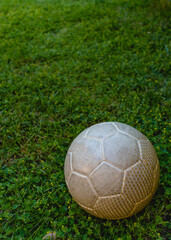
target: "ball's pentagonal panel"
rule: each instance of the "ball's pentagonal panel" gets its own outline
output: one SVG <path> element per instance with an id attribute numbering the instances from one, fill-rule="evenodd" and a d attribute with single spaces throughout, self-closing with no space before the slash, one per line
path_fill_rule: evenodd
<path id="1" fill-rule="evenodd" d="M 133 208 L 133 204 L 126 199 L 123 195 L 119 194 L 120 195 L 117 195 L 109 197 L 100 197 L 97 201 L 94 207 L 94 210 L 99 213 L 99 217 L 107 219 L 115 219 L 127 217 L 132 210 Z"/>
<path id="2" fill-rule="evenodd" d="M 131 137 L 118 132 L 117 133 L 109 137 L 104 140 L 104 150 L 105 160 L 108 162 L 121 169 L 124 170 L 128 168 L 138 162 L 140 158 L 139 152 L 139 148 L 136 140 L 135 139 L 131 139 Z"/>
<path id="3" fill-rule="evenodd" d="M 122 182 L 123 176 L 124 175 L 123 171 L 105 162 L 103 162 L 93 172 L 89 177 L 90 180 L 94 188 L 100 197 L 101 196 L 109 196 L 121 193 L 122 186 Z"/>
<path id="4" fill-rule="evenodd" d="M 152 191 L 153 187 L 154 172 L 150 169 L 145 166 L 142 162 L 140 162 L 125 171 L 124 183 L 123 190 L 123 194 L 126 195 L 129 200 L 135 204 L 143 199 L 148 196 L 148 194 Z"/>
<path id="5" fill-rule="evenodd" d="M 144 136 L 141 132 L 130 126 L 126 124 L 117 122 L 114 122 L 114 123 L 118 129 L 119 130 L 125 133 L 129 134 L 139 140 L 141 139 L 143 140 L 147 140 L 146 136 Z"/>
<path id="6" fill-rule="evenodd" d="M 64 169 L 65 179 L 68 183 L 68 179 L 71 173 L 72 167 L 72 153 L 67 153 L 65 161 Z"/>
<path id="7" fill-rule="evenodd" d="M 93 126 L 90 128 L 89 129 L 88 134 L 87 132 L 87 137 L 102 138 L 106 137 L 108 135 L 113 133 L 117 131 L 116 127 L 111 123 L 99 123 L 101 124 L 97 124 Z"/>
<path id="8" fill-rule="evenodd" d="M 93 188 L 91 184 L 89 179 L 86 176 L 73 172 L 69 179 L 69 188 L 72 195 L 77 202 L 82 205 L 90 208 L 94 205 L 98 197 L 97 194 Z"/>
<path id="9" fill-rule="evenodd" d="M 110 219 L 118 219 L 132 216 L 143 209 L 150 201 L 156 190 L 159 182 L 160 169 L 157 155 L 152 145 L 145 136 L 135 129 L 123 123 L 110 122 L 95 125 L 82 132 L 72 143 L 68 151 L 65 162 L 65 177 L 69 191 L 76 201 L 84 210 L 93 215 L 98 217 Z"/>
<path id="10" fill-rule="evenodd" d="M 153 170 L 155 168 L 156 164 L 158 161 L 157 155 L 154 148 L 151 143 L 147 140 L 148 141 L 139 141 L 140 151 L 140 156 L 142 161 L 147 165 L 151 166 Z"/>
<path id="11" fill-rule="evenodd" d="M 72 151 L 72 162 L 73 170 L 80 173 L 87 175 L 89 175 L 102 161 L 102 149 L 100 145 L 101 144 L 99 140 L 98 142 L 97 140 L 83 138 L 77 143 Z"/>

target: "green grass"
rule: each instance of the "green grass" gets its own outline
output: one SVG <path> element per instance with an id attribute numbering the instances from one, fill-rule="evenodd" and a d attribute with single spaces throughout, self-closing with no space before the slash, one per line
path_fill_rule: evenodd
<path id="1" fill-rule="evenodd" d="M 168 240 L 171 229 L 169 225 L 170 196 L 169 153 L 169 122 L 171 85 L 169 81 L 169 51 L 170 47 L 169 36 L 169 1 L 137 0 L 20 0 L 0 0 L 0 98 L 1 139 L 0 201 L 0 239 L 31 239 L 40 240 L 49 231 L 55 231 L 57 239 L 84 240 L 88 239 L 117 240 Z M 112 221 L 95 218 L 82 210 L 73 200 L 66 187 L 63 170 L 64 161 L 67 150 L 73 139 L 84 129 L 91 125 L 104 121 L 118 121 L 126 123 L 143 132 L 153 144 L 157 152 L 161 168 L 161 176 L 158 190 L 151 202 L 143 211 L 132 217 L 127 219 Z"/>

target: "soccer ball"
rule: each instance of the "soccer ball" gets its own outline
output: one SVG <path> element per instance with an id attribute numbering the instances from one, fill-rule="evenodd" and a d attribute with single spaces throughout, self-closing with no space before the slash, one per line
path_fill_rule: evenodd
<path id="1" fill-rule="evenodd" d="M 111 219 L 119 219 L 129 217 L 140 211 L 149 203 L 157 188 L 159 180 L 160 170 L 159 163 L 156 152 L 148 139 L 140 132 L 131 126 L 117 122 L 107 122 L 94 125 L 88 128 L 79 134 L 72 143 L 66 156 L 64 170 L 66 183 L 71 194 L 75 200 L 84 210 L 93 215 L 100 218 Z"/>

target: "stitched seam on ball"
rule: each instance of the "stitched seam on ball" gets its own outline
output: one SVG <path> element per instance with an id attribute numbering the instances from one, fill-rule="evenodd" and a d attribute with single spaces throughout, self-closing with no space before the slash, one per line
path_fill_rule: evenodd
<path id="1" fill-rule="evenodd" d="M 142 161 L 142 154 L 141 145 L 140 141 L 142 140 L 138 140 L 137 144 L 138 142 L 139 153 L 141 161 Z"/>
<path id="2" fill-rule="evenodd" d="M 85 175 L 78 172 L 72 171 L 72 174 L 75 174 L 84 178 L 88 178 L 89 177 Z"/>
<path id="3" fill-rule="evenodd" d="M 119 196 L 122 196 L 124 194 L 120 193 L 118 194 L 117 194 L 109 196 L 103 196 L 105 197 L 101 196 L 98 198 L 102 199 L 109 198 L 107 199 Z"/>
<path id="4" fill-rule="evenodd" d="M 119 132 L 119 127 L 118 129 L 117 124 L 116 126 L 114 122 L 111 123 L 115 126 L 115 127 L 118 132 Z"/>
<path id="5" fill-rule="evenodd" d="M 89 177 L 102 165 L 104 161 L 103 161 L 100 163 L 99 164 L 88 176 Z"/>
<path id="6" fill-rule="evenodd" d="M 122 194 L 124 198 L 127 198 L 125 199 L 129 202 L 130 206 L 132 203 L 128 198 L 126 194 Z"/>
<path id="7" fill-rule="evenodd" d="M 94 209 L 90 210 L 87 209 L 87 214 L 88 213 L 95 216 L 96 217 L 98 217 L 98 214 Z M 84 211 L 85 210 L 86 211 L 84 208 L 84 207 L 82 207 Z M 90 211 L 92 212 L 89 212 Z"/>
<path id="8" fill-rule="evenodd" d="M 90 130 L 91 129 L 97 125 L 99 124 L 95 124 L 96 125 L 92 125 L 92 126 L 88 128 L 87 132 L 85 134 L 84 138 L 89 138 L 93 139 L 92 137 L 87 136 Z M 95 139 L 93 140 L 97 140 L 98 139 L 99 140 L 101 138 L 93 138 Z M 98 123 L 100 124 L 102 123 Z"/>
<path id="9" fill-rule="evenodd" d="M 83 209 L 84 207 L 84 211 L 86 209 L 88 211 L 92 211 L 94 215 L 95 214 L 97 217 L 98 215 L 98 214 L 94 209 L 95 203 L 93 207 L 94 208 L 91 208 L 87 207 L 82 204 L 79 203 L 79 204 Z M 96 199 L 96 201 L 97 201 L 97 200 Z"/>
<path id="10" fill-rule="evenodd" d="M 89 178 L 88 177 L 88 181 L 91 189 L 97 197 L 99 197 L 98 193 L 97 193 L 92 184 Z M 97 201 L 97 200 L 96 199 L 96 201 Z"/>
<path id="11" fill-rule="evenodd" d="M 123 170 L 110 163 L 106 161 L 103 161 L 103 162 L 112 167 L 115 168 L 115 169 L 120 171 L 121 172 L 125 172 Z"/>
<path id="12" fill-rule="evenodd" d="M 88 210 L 93 211 L 95 209 L 87 207 L 82 204 L 79 203 L 80 206 Z"/>
<path id="13" fill-rule="evenodd" d="M 128 171 L 137 165 L 138 165 L 142 162 L 140 161 L 138 161 L 138 162 L 134 164 L 128 168 L 124 170 L 124 173 Z"/>
<path id="14" fill-rule="evenodd" d="M 72 171 L 69 175 L 68 180 L 68 185 L 69 187 L 69 183 L 72 173 Z"/>
<path id="15" fill-rule="evenodd" d="M 100 141 L 102 139 L 100 138 L 89 136 L 84 137 L 87 139 L 97 140 L 95 141 Z"/>
<path id="16" fill-rule="evenodd" d="M 97 197 L 97 199 L 96 199 L 92 209 L 94 210 L 94 207 L 96 203 L 99 198 L 98 194 L 97 194 L 92 185 L 89 179 L 85 176 L 87 178 L 92 191 L 94 192 Z M 84 206 L 85 205 L 81 204 L 75 195 L 71 190 L 69 185 L 68 183 L 68 188 L 73 198 L 76 202 L 77 203 L 80 205 Z M 88 207 L 87 207 L 85 208 L 90 208 Z M 75 173 L 74 171 L 73 173 Z"/>
<path id="17" fill-rule="evenodd" d="M 119 203 L 121 204 L 121 206 L 120 210 L 123 215 L 127 215 L 125 213 L 127 210 L 127 208 L 123 202 Z M 123 198 L 124 198 L 124 197 L 123 196 Z"/>
<path id="18" fill-rule="evenodd" d="M 108 134 L 104 137 L 103 136 L 103 140 L 112 136 L 118 132 L 116 131 L 112 131 L 112 132 Z"/>
<path id="19" fill-rule="evenodd" d="M 122 191 L 121 191 L 123 195 L 123 193 L 125 185 L 125 181 L 126 175 L 124 170 L 124 174 L 122 187 Z"/>
<path id="20" fill-rule="evenodd" d="M 94 205 L 93 206 L 93 211 L 98 203 L 100 197 L 98 195 L 98 197 Z"/>
<path id="21" fill-rule="evenodd" d="M 146 196 L 146 197 L 135 204 L 132 212 L 136 209 L 137 205 L 138 205 L 146 200 L 150 197 L 152 193 L 151 193 Z"/>
<path id="22" fill-rule="evenodd" d="M 117 163 L 114 164 L 105 159 L 104 158 L 104 162 L 109 163 L 109 164 L 123 172 L 125 171 L 119 167 L 121 166 L 116 165 L 118 166 L 114 165 Z"/>
<path id="23" fill-rule="evenodd" d="M 89 127 L 85 133 L 84 137 L 82 138 L 86 138 L 88 133 L 92 127 L 93 126 Z"/>
<path id="24" fill-rule="evenodd" d="M 77 175 L 77 173 L 81 176 L 88 177 L 88 173 L 85 173 L 81 171 L 77 170 L 74 170 L 73 168 L 72 173 L 76 173 Z"/>
<path id="25" fill-rule="evenodd" d="M 128 136 L 132 138 L 137 141 L 138 141 L 138 139 L 132 135 L 128 133 L 121 130 L 117 131 Z"/>
<path id="26" fill-rule="evenodd" d="M 143 161 L 143 155 L 141 142 L 149 142 L 149 143 L 151 142 L 147 139 L 148 140 L 139 140 L 138 143 L 140 155 L 141 160 Z"/>

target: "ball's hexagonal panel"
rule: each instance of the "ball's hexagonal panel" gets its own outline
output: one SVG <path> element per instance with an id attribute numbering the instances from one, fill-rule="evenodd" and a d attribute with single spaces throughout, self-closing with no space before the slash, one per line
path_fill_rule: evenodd
<path id="1" fill-rule="evenodd" d="M 124 175 L 123 171 L 105 162 L 102 162 L 99 167 L 95 169 L 91 175 L 90 174 L 89 178 L 94 188 L 100 197 L 101 196 L 109 196 L 121 193 L 123 176 Z"/>
<path id="2" fill-rule="evenodd" d="M 98 138 L 104 138 L 106 136 L 115 132 L 117 132 L 117 130 L 115 126 L 111 123 L 110 122 L 108 123 L 103 123 L 97 124 L 91 127 L 88 132 L 87 137 Z"/>
<path id="3" fill-rule="evenodd" d="M 111 197 L 105 197 L 101 198 L 101 196 L 97 201 L 94 207 L 94 210 L 98 213 L 98 217 L 104 218 L 107 219 L 118 219 L 123 218 L 129 216 L 129 215 L 133 208 L 133 204 L 128 201 L 123 195 L 119 194 Z"/>
<path id="4" fill-rule="evenodd" d="M 96 140 L 83 138 L 78 142 L 72 150 L 72 166 L 74 171 L 87 175 L 89 175 L 102 161 L 102 147 L 101 149 L 100 141 Z"/>
<path id="5" fill-rule="evenodd" d="M 118 132 L 117 133 L 109 137 L 104 140 L 104 150 L 105 160 L 115 166 L 123 170 L 127 169 L 128 168 L 138 162 L 140 158 L 139 149 L 138 145 L 136 140 L 131 138 L 131 137 Z"/>
<path id="6" fill-rule="evenodd" d="M 65 160 L 64 169 L 65 179 L 67 183 L 68 181 L 68 179 L 70 175 L 72 168 L 72 153 L 67 153 Z"/>
<path id="7" fill-rule="evenodd" d="M 86 136 L 89 128 L 87 129 L 86 129 L 79 134 L 73 141 L 70 146 L 68 152 L 72 152 L 73 150 L 80 140 L 84 139 Z"/>
<path id="8" fill-rule="evenodd" d="M 139 163 L 126 170 L 125 173 L 123 190 L 123 194 L 126 195 L 129 200 L 135 204 L 136 203 L 142 200 L 146 197 L 152 192 L 153 186 L 154 173 L 152 169 L 150 168 L 149 168 L 141 162 L 139 162 Z"/>
<path id="9" fill-rule="evenodd" d="M 147 165 L 152 167 L 152 169 L 154 169 L 158 161 L 158 158 L 155 150 L 151 143 L 147 140 L 148 141 L 141 141 L 143 140 L 139 141 L 140 151 L 140 156 L 142 161 Z"/>
<path id="10" fill-rule="evenodd" d="M 119 130 L 129 134 L 139 140 L 141 139 L 143 140 L 147 140 L 146 136 L 141 133 L 141 132 L 134 128 L 126 124 L 117 122 L 114 122 L 115 126 L 116 125 Z"/>
<path id="11" fill-rule="evenodd" d="M 72 195 L 76 201 L 77 202 L 82 205 L 90 208 L 94 205 L 98 197 L 97 193 L 96 193 L 91 184 L 88 178 L 87 177 L 77 173 L 73 172 L 69 180 L 68 186 L 69 186 L 70 191 Z"/>

